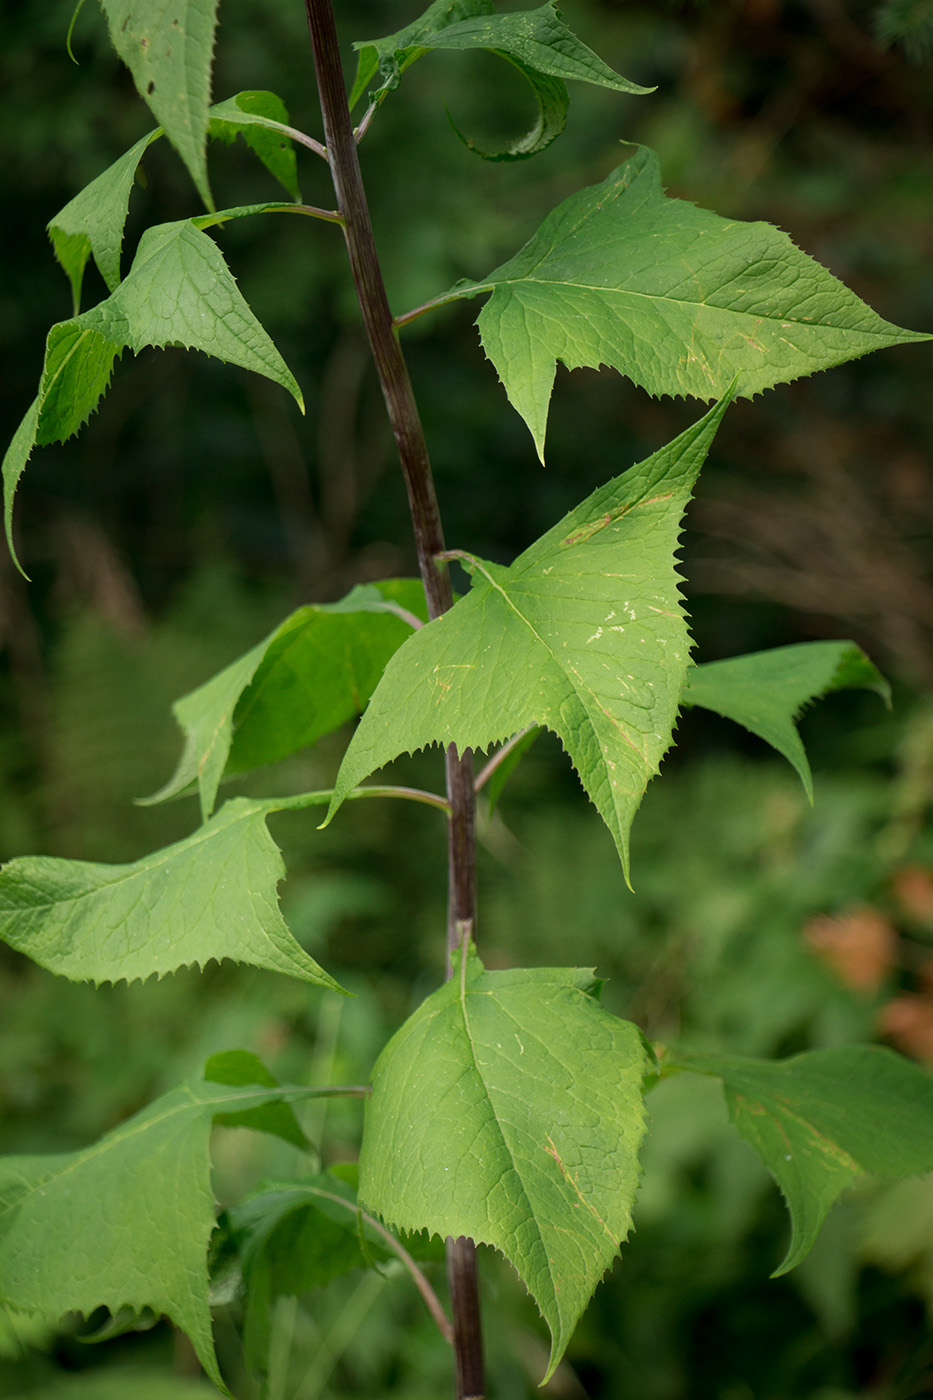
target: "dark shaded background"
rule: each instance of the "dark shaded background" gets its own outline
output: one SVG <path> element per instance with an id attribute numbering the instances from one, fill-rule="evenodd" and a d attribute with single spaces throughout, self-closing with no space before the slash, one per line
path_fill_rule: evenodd
<path id="1" fill-rule="evenodd" d="M 818 784 L 812 813 L 791 774 L 725 722 L 690 714 L 635 827 L 633 896 L 625 890 L 614 853 L 555 744 L 540 742 L 482 835 L 482 942 L 491 963 L 587 962 L 611 977 L 606 1001 L 655 1035 L 763 1055 L 880 1036 L 933 1062 L 933 761 L 932 398 L 929 351 L 923 346 L 885 352 L 730 409 L 692 506 L 682 557 L 699 660 L 818 637 L 853 636 L 893 678 L 897 705 L 887 717 L 874 697 L 836 696 L 804 721 Z M 243 290 L 304 388 L 306 421 L 281 390 L 197 355 L 150 351 L 120 363 L 104 407 L 75 441 L 36 452 L 18 493 L 17 535 L 31 585 L 0 560 L 0 851 L 125 861 L 189 831 L 196 819 L 189 803 L 138 809 L 131 799 L 162 784 L 178 756 L 169 703 L 256 641 L 297 603 L 339 597 L 356 581 L 415 570 L 404 501 L 335 228 L 270 217 L 232 224 L 217 235 Z M 656 147 L 669 191 L 730 216 L 776 222 L 888 319 L 917 330 L 933 327 L 933 9 L 927 0 L 744 0 L 610 4 L 567 0 L 565 19 L 617 69 L 659 91 L 629 99 L 577 86 L 566 134 L 540 158 L 516 165 L 482 163 L 460 145 L 443 112 L 479 142 L 513 137 L 532 116 L 519 80 L 490 55 L 436 55 L 414 67 L 365 140 L 361 154 L 394 310 L 402 311 L 510 256 L 560 198 L 607 175 L 632 140 Z M 636 1234 L 587 1315 L 550 1394 L 632 1400 L 905 1400 L 933 1394 L 933 1197 L 929 1180 L 862 1189 L 837 1207 L 812 1258 L 789 1278 L 769 1283 L 787 1231 L 777 1191 L 726 1127 L 716 1099 L 685 1079 L 656 1092 Z M 291 874 L 282 898 L 291 927 L 359 998 L 336 1007 L 280 980 L 227 968 L 99 992 L 62 983 L 6 953 L 0 963 L 0 1106 L 4 1151 L 62 1150 L 89 1140 L 227 1044 L 249 1044 L 285 1076 L 365 1077 L 383 1040 L 440 975 L 443 839 L 432 814 L 362 805 L 324 834 L 291 815 L 274 820 Z M 558 372 L 545 471 L 482 356 L 467 304 L 414 323 L 404 335 L 433 456 L 449 544 L 507 561 L 599 482 L 673 437 L 699 406 L 649 398 L 613 374 Z M 90 5 L 76 21 L 73 66 L 64 50 L 71 5 L 13 6 L 3 7 L 0 304 L 0 413 L 6 442 L 36 390 L 47 326 L 70 315 L 70 290 L 41 232 L 54 211 L 152 125 Z M 358 1278 L 281 1313 L 282 1397 L 445 1394 L 447 1362 L 401 1283 L 366 1295 Z M 319 132 L 301 5 L 223 5 L 214 94 L 270 86 L 284 98 L 298 127 Z M 0 1315 L 0 1395 L 50 1395 L 130 1360 L 173 1365 L 167 1329 L 95 1349 L 76 1341 L 81 1328 Z M 486 1266 L 494 1396 L 530 1396 L 545 1363 L 539 1323 L 505 1268 Z M 188 175 L 160 142 L 134 195 L 123 266 L 144 226 L 198 210 Z M 241 146 L 210 153 L 218 205 L 270 197 L 266 174 Z M 255 792 L 330 783 L 341 747 L 334 741 L 250 781 Z M 263 1146 L 218 1147 L 221 1199 L 281 1166 Z M 410 4 L 340 4 L 346 39 L 388 32 L 413 17 Z M 356 1110 L 330 1109 L 322 1149 L 330 1161 L 354 1152 Z M 302 158 L 304 198 L 330 204 L 323 165 Z M 226 1366 L 239 1377 L 234 1303 L 219 1333 Z M 431 755 L 405 770 L 438 782 Z M 89 269 L 84 306 L 105 293 Z"/>

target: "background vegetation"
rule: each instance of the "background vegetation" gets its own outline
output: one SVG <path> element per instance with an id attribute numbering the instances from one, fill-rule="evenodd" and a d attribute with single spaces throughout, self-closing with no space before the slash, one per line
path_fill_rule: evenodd
<path id="1" fill-rule="evenodd" d="M 933 1062 L 933 577 L 933 405 L 921 356 L 894 350 L 733 407 L 716 441 L 685 538 L 694 634 L 701 659 L 816 637 L 854 636 L 894 680 L 898 702 L 887 717 L 874 698 L 834 697 L 805 722 L 818 796 L 811 812 L 792 775 L 726 725 L 692 713 L 634 828 L 634 896 L 621 885 L 616 854 L 552 744 L 538 743 L 483 834 L 481 936 L 489 964 L 565 962 L 566 939 L 609 979 L 608 1004 L 649 1032 L 758 1055 L 879 1037 Z M 72 444 L 37 453 L 18 503 L 21 548 L 33 585 L 0 561 L 0 851 L 126 861 L 190 829 L 184 806 L 133 807 L 168 776 L 179 750 L 168 704 L 252 643 L 297 602 L 337 598 L 355 581 L 414 571 L 403 499 L 337 238 L 300 219 L 231 224 L 221 235 L 231 266 L 306 391 L 306 423 L 276 390 L 202 358 L 149 351 L 121 367 L 105 409 Z M 537 160 L 509 167 L 478 162 L 438 117 L 443 105 L 477 142 L 513 132 L 529 114 L 492 59 L 440 54 L 406 79 L 407 101 L 388 112 L 363 144 L 363 163 L 396 311 L 510 254 L 562 195 L 607 173 L 623 139 L 656 147 L 669 190 L 724 214 L 775 221 L 889 320 L 921 330 L 933 325 L 932 9 L 922 0 L 567 1 L 576 30 L 628 76 L 659 87 L 650 100 L 577 91 L 566 136 Z M 589 1310 L 549 1393 L 595 1400 L 908 1400 L 933 1394 L 933 1182 L 864 1185 L 833 1212 L 815 1253 L 792 1275 L 770 1283 L 787 1231 L 779 1194 L 697 1083 L 673 1080 L 656 1091 L 635 1235 Z M 291 873 L 282 898 L 291 928 L 358 999 L 311 998 L 284 979 L 227 968 L 100 992 L 62 982 L 0 949 L 0 1127 L 5 1151 L 65 1151 L 101 1133 L 222 1047 L 248 1045 L 282 1077 L 367 1077 L 378 1046 L 435 983 L 440 970 L 444 859 L 431 814 L 362 804 L 308 841 L 306 817 L 275 817 Z M 494 385 L 464 307 L 405 332 L 451 542 L 504 561 L 607 474 L 667 440 L 694 412 L 590 371 L 558 375 L 546 472 L 534 463 L 523 427 Z M 45 326 L 70 314 L 69 289 L 38 233 L 52 214 L 148 127 L 92 6 L 76 22 L 74 68 L 63 51 L 71 4 L 4 10 L 0 409 L 7 441 L 35 387 Z M 274 1400 L 397 1394 L 419 1400 L 447 1387 L 447 1362 L 404 1284 L 357 1277 L 278 1309 Z M 86 1346 L 87 1325 L 0 1317 L 0 1396 L 107 1396 L 112 1370 L 187 1357 L 165 1328 Z M 230 0 L 223 9 L 215 95 L 261 86 L 279 91 L 299 125 L 314 132 L 316 103 L 302 7 Z M 491 1391 L 500 1400 L 531 1396 L 543 1359 L 533 1307 L 490 1256 Z M 194 193 L 170 151 L 153 147 L 133 203 L 129 240 L 149 221 L 191 213 Z M 227 1135 L 216 1178 L 222 1202 L 262 1175 L 290 1170 L 279 1148 Z M 263 197 L 251 163 L 218 147 L 211 154 L 219 203 Z M 408 4 L 341 4 L 346 39 L 387 32 L 411 16 Z M 331 783 L 337 751 L 325 743 L 276 777 L 300 790 Z M 330 1160 L 354 1155 L 358 1110 L 327 1107 Z M 325 173 L 306 163 L 304 197 L 325 203 Z"/>

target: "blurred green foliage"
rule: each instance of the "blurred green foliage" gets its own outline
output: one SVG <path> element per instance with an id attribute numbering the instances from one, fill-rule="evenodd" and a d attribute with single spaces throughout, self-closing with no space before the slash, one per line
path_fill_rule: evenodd
<path id="1" fill-rule="evenodd" d="M 481 940 L 489 965 L 584 962 L 610 978 L 606 1002 L 658 1038 L 766 1055 L 872 1037 L 892 1000 L 926 997 L 933 914 L 904 898 L 906 872 L 933 870 L 929 808 L 933 767 L 933 583 L 931 579 L 933 405 L 920 357 L 895 351 L 732 409 L 701 484 L 684 550 L 690 607 L 702 659 L 818 636 L 853 635 L 899 683 L 893 718 L 846 696 L 806 720 L 818 800 L 809 810 L 794 777 L 724 724 L 691 714 L 633 829 L 634 896 L 557 747 L 544 740 L 527 757 L 482 833 Z M 134 807 L 169 775 L 179 750 L 168 704 L 261 637 L 296 603 L 338 597 L 353 582 L 412 570 L 405 507 L 335 230 L 272 218 L 230 226 L 220 237 L 245 293 L 273 334 L 309 399 L 306 423 L 277 391 L 193 356 L 150 352 L 120 365 L 106 407 L 70 445 L 38 453 L 18 501 L 18 526 L 32 587 L 0 564 L 0 845 L 4 857 L 34 851 L 126 861 L 191 830 L 194 804 Z M 523 129 L 527 97 L 492 58 L 444 54 L 416 67 L 365 140 L 361 154 L 395 310 L 416 305 L 463 275 L 480 276 L 519 245 L 550 206 L 617 163 L 620 139 L 653 144 L 671 190 L 724 214 L 775 221 L 889 319 L 921 330 L 932 325 L 930 6 L 917 0 L 582 1 L 567 8 L 580 35 L 633 79 L 659 86 L 650 99 L 577 92 L 566 135 L 539 159 L 508 167 L 477 162 L 448 129 L 443 108 L 479 143 Z M 933 1393 L 933 1201 L 929 1180 L 859 1188 L 834 1211 L 815 1254 L 793 1275 L 770 1283 L 788 1228 L 776 1189 L 727 1125 L 714 1086 L 673 1079 L 655 1090 L 636 1232 L 590 1309 L 549 1394 L 598 1400 L 910 1400 Z M 324 833 L 294 813 L 273 819 L 290 872 L 282 903 L 294 933 L 358 997 L 349 1003 L 229 966 L 101 992 L 58 981 L 7 952 L 0 953 L 0 1122 L 5 1152 L 67 1150 L 101 1133 L 224 1047 L 250 1047 L 283 1079 L 365 1080 L 382 1043 L 438 980 L 444 900 L 443 833 L 435 813 L 359 803 Z M 560 373 L 552 411 L 550 465 L 544 473 L 480 354 L 466 307 L 415 323 L 405 334 L 451 543 L 506 561 L 600 480 L 664 442 L 693 415 L 689 406 L 651 401 L 611 375 Z M 4 9 L 0 65 L 4 91 L 0 240 L 0 412 L 8 438 L 35 390 L 45 327 L 70 313 L 68 285 L 36 231 L 149 125 L 90 5 L 77 18 L 74 67 L 63 53 L 71 0 Z M 436 1395 L 448 1385 L 448 1357 L 406 1282 L 359 1274 L 275 1311 L 274 1399 Z M 105 1400 L 115 1391 L 161 1400 L 137 1367 L 187 1370 L 185 1348 L 162 1327 L 90 1348 L 73 1327 L 0 1316 L 0 1395 Z M 319 135 L 302 9 L 247 1 L 223 11 L 215 95 L 268 86 L 284 97 L 297 124 Z M 545 1361 L 536 1317 L 505 1265 L 485 1259 L 491 1393 L 501 1400 L 531 1396 Z M 813 920 L 870 910 L 894 931 L 875 985 L 851 987 L 813 946 Z M 194 212 L 194 190 L 170 151 L 153 147 L 134 198 L 127 249 L 146 224 Z M 288 1148 L 218 1132 L 217 1196 L 226 1205 L 264 1176 L 296 1169 Z M 328 1163 L 355 1155 L 360 1109 L 337 1101 L 308 1111 L 307 1125 Z M 332 782 L 338 750 L 327 742 L 244 790 L 295 791 Z M 219 203 L 264 198 L 264 174 L 235 147 L 211 152 Z M 221 1360 L 249 1396 L 235 1341 L 236 1298 L 219 1283 Z M 339 17 L 348 40 L 374 32 L 373 7 L 346 1 Z M 303 196 L 327 204 L 325 171 L 306 161 Z M 379 6 L 378 32 L 404 24 L 412 8 L 396 0 Z M 430 754 L 398 771 L 438 782 Z M 104 294 L 89 273 L 85 304 Z"/>

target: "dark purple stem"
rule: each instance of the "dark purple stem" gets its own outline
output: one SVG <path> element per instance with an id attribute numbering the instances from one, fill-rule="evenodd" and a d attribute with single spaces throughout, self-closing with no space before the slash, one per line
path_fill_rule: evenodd
<path id="1" fill-rule="evenodd" d="M 331 0 L 305 0 L 321 105 L 326 146 L 357 295 L 400 460 L 407 491 L 419 563 L 431 620 L 450 608 L 453 598 L 447 565 L 437 558 L 446 550 L 426 442 L 406 365 L 388 303 L 359 166 L 357 146 L 347 101 Z M 446 753 L 447 792 L 449 805 L 449 885 L 447 951 L 449 976 L 454 951 L 474 928 L 476 879 L 475 810 L 472 756 L 469 749 L 460 756 L 452 745 Z M 454 1322 L 458 1400 L 482 1400 L 485 1390 L 475 1253 L 472 1240 L 448 1240 L 448 1267 Z"/>

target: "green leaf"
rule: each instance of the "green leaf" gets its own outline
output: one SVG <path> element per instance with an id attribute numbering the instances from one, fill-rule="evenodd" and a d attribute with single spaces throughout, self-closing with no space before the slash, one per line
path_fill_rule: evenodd
<path id="1" fill-rule="evenodd" d="M 861 649 L 850 641 L 827 641 L 793 645 L 694 667 L 688 672 L 683 691 L 683 703 L 707 708 L 745 727 L 769 743 L 795 768 L 812 803 L 813 797 L 812 774 L 795 722 L 807 704 L 833 691 L 852 688 L 873 689 L 890 706 L 890 686 Z"/>
<path id="2" fill-rule="evenodd" d="M 553 0 L 534 10 L 498 14 L 487 0 L 436 0 L 421 17 L 399 31 L 384 38 L 357 42 L 353 45 L 361 53 L 360 68 L 372 73 L 373 55 L 382 81 L 381 92 L 397 88 L 403 71 L 414 58 L 432 50 L 489 50 L 518 61 L 521 66 L 560 79 L 574 79 L 628 94 L 644 94 L 654 89 L 641 87 L 613 71 L 564 24 Z M 359 72 L 350 101 L 356 101 L 370 79 L 361 83 Z"/>
<path id="3" fill-rule="evenodd" d="M 358 586 L 338 603 L 301 607 L 257 645 L 203 685 L 176 702 L 172 710 L 185 736 L 185 747 L 174 776 L 148 802 L 166 800 L 197 781 L 204 819 L 211 813 L 223 772 L 243 772 L 278 760 L 309 745 L 346 722 L 365 708 L 390 657 L 411 632 L 411 622 L 427 618 L 423 588 L 417 580 L 408 579 Z"/>
<path id="4" fill-rule="evenodd" d="M 307 1150 L 309 1143 L 289 1104 L 278 1099 L 242 1110 L 215 1115 L 214 1122 L 224 1126 L 239 1126 L 272 1134 L 302 1150 Z M 210 1082 L 239 1087 L 246 1085 L 262 1085 L 276 1090 L 279 1084 L 256 1056 L 244 1050 L 229 1050 L 211 1056 L 205 1063 L 204 1078 Z"/>
<path id="5" fill-rule="evenodd" d="M 287 190 L 294 200 L 300 200 L 295 153 L 290 139 L 289 112 L 278 95 L 268 91 L 248 90 L 210 108 L 209 135 L 230 142 L 239 134 L 280 184 Z"/>
<path id="6" fill-rule="evenodd" d="M 368 1267 L 393 1255 L 358 1210 L 355 1191 L 330 1171 L 301 1180 L 267 1182 L 259 1193 L 228 1212 L 229 1223 L 238 1248 L 248 1296 L 244 1334 L 247 1364 L 254 1370 L 264 1371 L 269 1346 L 271 1313 L 278 1296 L 298 1296 L 354 1269 Z"/>
<path id="7" fill-rule="evenodd" d="M 564 79 L 575 79 L 630 94 L 643 94 L 653 90 L 633 83 L 613 71 L 564 24 L 553 0 L 536 10 L 498 15 L 489 0 L 436 0 L 420 18 L 394 34 L 381 39 L 362 41 L 354 45 L 360 52 L 357 73 L 350 99 L 351 108 L 378 75 L 381 85 L 369 96 L 380 101 L 399 85 L 402 73 L 416 60 L 432 50 L 487 50 L 510 62 L 529 83 L 538 107 L 538 120 L 525 136 L 500 151 L 484 152 L 462 134 L 451 119 L 455 132 L 469 149 L 489 160 L 510 160 L 526 158 L 544 149 L 564 130 L 569 99 Z"/>
<path id="8" fill-rule="evenodd" d="M 472 575 L 472 590 L 449 611 L 413 635 L 391 660 L 343 759 L 327 820 L 359 781 L 403 752 L 437 743 L 484 749 L 535 723 L 558 734 L 585 788 L 613 835 L 628 877 L 628 832 L 641 798 L 669 744 L 688 662 L 689 641 L 674 567 L 682 514 L 728 400 L 728 395 L 699 422 L 654 455 L 598 489 L 507 568 L 462 555 Z"/>
<path id="9" fill-rule="evenodd" d="M 776 1062 L 729 1055 L 674 1052 L 662 1062 L 665 1068 L 690 1070 L 721 1078 L 731 1120 L 743 1138 L 756 1150 L 782 1190 L 791 1215 L 792 1237 L 787 1254 L 774 1276 L 788 1272 L 810 1251 L 830 1206 L 857 1176 L 866 1172 L 888 1177 L 902 1177 L 933 1170 L 933 1079 L 915 1064 L 885 1048 L 867 1046 L 816 1050 Z"/>
<path id="10" fill-rule="evenodd" d="M 68 276 L 72 286 L 75 314 L 79 310 L 82 281 L 87 260 L 92 256 L 109 290 L 113 292 L 120 283 L 120 256 L 129 200 L 138 166 L 146 150 L 163 133 L 158 129 L 148 133 L 99 176 L 94 179 L 51 220 L 47 227 L 57 259 Z"/>
<path id="11" fill-rule="evenodd" d="M 600 184 L 573 195 L 554 210 L 518 254 L 481 281 L 459 283 L 445 298 L 492 293 L 478 319 L 483 346 L 496 368 L 511 402 L 529 427 L 542 461 L 549 403 L 558 359 L 568 368 L 610 366 L 653 394 L 690 395 L 706 400 L 720 396 L 738 375 L 738 393 L 743 397 L 886 346 L 931 338 L 888 324 L 773 226 L 725 219 L 663 194 L 656 155 L 640 147 L 635 156 Z"/>
<path id="12" fill-rule="evenodd" d="M 236 798 L 190 837 L 124 866 L 28 855 L 11 861 L 0 872 L 0 934 L 8 944 L 56 974 L 97 983 L 141 979 L 224 958 L 283 973 L 325 987 L 343 991 L 298 944 L 286 926 L 278 907 L 277 884 L 286 874 L 279 852 L 264 823 L 270 812 L 302 804 L 302 799 L 257 801 Z"/>
<path id="13" fill-rule="evenodd" d="M 23 418 L 4 456 L 2 467 L 4 502 L 4 525 L 6 538 L 11 557 L 20 573 L 26 576 L 18 557 L 13 540 L 13 507 L 16 489 L 35 444 L 39 417 L 40 401 L 37 397 Z"/>
<path id="14" fill-rule="evenodd" d="M 218 0 L 115 0 L 101 0 L 114 47 L 132 74 L 137 90 L 185 163 L 207 208 L 214 208 L 208 181 L 205 149 L 208 130 L 212 59 Z"/>
<path id="15" fill-rule="evenodd" d="M 550 1330 L 553 1348 L 544 1381 L 553 1374 L 590 1296 L 631 1228 L 631 1208 L 638 1181 L 637 1154 L 644 1130 L 642 1086 L 646 1055 L 639 1029 L 608 1014 L 596 1000 L 599 985 L 588 971 L 568 968 L 486 972 L 474 950 L 468 950 L 453 978 L 426 1000 L 385 1047 L 375 1066 L 360 1159 L 360 1201 L 395 1227 L 455 1236 L 464 1235 L 502 1250 L 532 1294 Z"/>
<path id="16" fill-rule="evenodd" d="M 189 220 L 152 227 L 142 237 L 130 272 L 107 300 L 80 315 L 49 330 L 38 400 L 23 419 L 3 462 L 6 529 L 12 553 L 11 521 L 13 494 L 34 445 L 62 441 L 76 432 L 91 414 L 109 385 L 114 359 L 126 348 L 182 346 L 199 350 L 269 378 L 290 391 L 303 412 L 303 401 L 299 387 L 270 339 L 243 299 L 216 243 Z M 215 221 L 272 206 L 252 206 L 248 209 L 228 211 L 205 217 Z"/>
<path id="17" fill-rule="evenodd" d="M 214 1352 L 209 1311 L 207 1251 L 215 1220 L 210 1175 L 209 1139 L 214 1120 L 312 1096 L 315 1090 L 269 1087 L 263 1067 L 249 1055 L 261 1073 L 262 1083 L 227 1087 L 196 1078 L 166 1094 L 88 1148 L 59 1155 L 0 1158 L 0 1296 L 11 1307 L 48 1316 L 77 1311 L 88 1315 L 101 1306 L 115 1314 L 122 1308 L 166 1314 L 189 1336 L 201 1363 L 213 1383 L 226 1392 Z"/>
<path id="18" fill-rule="evenodd" d="M 114 358 L 127 347 L 137 352 L 148 346 L 163 348 L 172 344 L 201 350 L 229 363 L 257 372 L 288 389 L 303 408 L 300 390 L 271 341 L 244 301 L 216 243 L 189 220 L 149 228 L 144 234 L 127 277 L 107 300 L 72 320 L 55 325 L 49 333 L 40 392 L 39 443 L 63 440 L 75 432 L 93 411 L 108 383 Z"/>
<path id="19" fill-rule="evenodd" d="M 56 214 L 47 226 L 56 257 L 72 283 L 75 314 L 79 310 L 81 286 L 88 257 L 92 256 L 111 293 L 120 283 L 120 254 L 130 198 L 138 166 L 148 147 L 163 134 L 161 127 L 148 133 Z M 248 91 L 210 108 L 210 135 L 231 142 L 240 134 L 294 199 L 299 199 L 294 151 L 289 140 L 288 113 L 280 99 L 270 92 Z M 276 205 L 254 206 L 250 212 Z M 230 218 L 234 211 L 224 211 L 223 218 Z M 203 228 L 205 220 L 193 221 Z"/>

